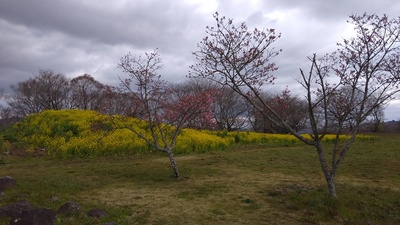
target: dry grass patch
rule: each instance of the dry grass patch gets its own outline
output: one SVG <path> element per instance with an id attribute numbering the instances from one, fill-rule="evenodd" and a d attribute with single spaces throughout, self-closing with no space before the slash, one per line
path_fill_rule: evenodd
<path id="1" fill-rule="evenodd" d="M 396 184 L 384 180 L 374 179 L 373 178 L 367 179 L 360 178 L 349 176 L 340 176 L 337 180 L 338 183 L 347 184 L 352 186 L 361 187 L 380 188 L 400 192 L 400 187 Z"/>
<path id="2" fill-rule="evenodd" d="M 3 196 L 1 206 L 19 199 L 23 196 L 35 204 L 51 208 L 60 207 L 59 203 L 71 200 L 79 202 L 85 210 L 94 207 L 105 208 L 111 216 L 101 221 L 82 217 L 71 219 L 61 219 L 57 225 L 82 224 L 99 224 L 103 222 L 114 221 L 119 225 L 146 224 L 311 224 L 400 224 L 400 172 L 400 147 L 391 140 L 399 136 L 383 136 L 381 140 L 366 143 L 358 141 L 352 149 L 339 170 L 337 178 L 338 199 L 331 199 L 327 193 L 324 180 L 315 151 L 308 146 L 285 147 L 273 148 L 260 145 L 252 146 L 238 146 L 234 149 L 201 154 L 177 155 L 176 159 L 182 176 L 181 180 L 173 178 L 168 159 L 165 155 L 157 153 L 135 156 L 62 160 L 41 158 L 5 158 L 0 170 L 3 175 L 9 175 L 17 179 L 17 187 Z M 53 196 L 58 196 L 61 202 L 49 202 Z"/>
<path id="3" fill-rule="evenodd" d="M 82 193 L 80 197 L 93 204 L 104 204 L 110 207 L 129 207 L 132 211 L 131 221 L 135 218 L 143 218 L 139 221 L 149 224 L 258 224 L 262 221 L 269 221 L 269 224 L 279 224 L 280 216 L 285 219 L 285 224 L 298 224 L 295 214 L 291 219 L 290 213 L 283 213 L 268 201 L 267 190 L 275 190 L 283 184 L 292 184 L 313 185 L 308 178 L 272 171 L 268 173 L 260 171 L 255 171 L 251 168 L 238 168 L 228 160 L 224 162 L 224 158 L 219 155 L 197 155 L 193 156 L 180 156 L 176 158 L 184 168 L 189 165 L 207 171 L 211 168 L 218 167 L 218 173 L 198 174 L 193 173 L 183 179 L 155 183 L 149 186 L 133 182 L 120 183 L 93 190 L 88 193 Z M 165 159 L 156 159 L 159 163 L 163 163 Z M 214 160 L 220 161 L 217 167 L 216 162 L 208 164 Z"/>

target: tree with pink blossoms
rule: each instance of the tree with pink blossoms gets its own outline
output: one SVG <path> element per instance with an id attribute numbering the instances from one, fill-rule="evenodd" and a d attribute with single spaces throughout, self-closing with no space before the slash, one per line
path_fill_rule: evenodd
<path id="1" fill-rule="evenodd" d="M 289 125 L 274 109 L 270 102 L 263 100 L 261 88 L 268 84 L 272 84 L 275 78 L 272 74 L 277 68 L 271 60 L 280 52 L 270 46 L 281 36 L 275 33 L 275 29 L 268 29 L 248 31 L 247 26 L 243 23 L 237 27 L 231 19 L 220 18 L 217 12 L 214 16 L 216 23 L 216 27 L 206 27 L 207 35 L 198 45 L 199 50 L 193 53 L 197 62 L 191 68 L 191 76 L 207 78 L 230 87 L 242 96 L 268 120 L 285 129 L 306 144 L 315 147 L 330 195 L 336 198 L 337 194 L 335 180 L 339 166 L 358 135 L 361 124 L 377 109 L 381 107 L 393 98 L 399 92 L 400 76 L 400 18 L 390 20 L 386 15 L 382 16 L 364 14 L 360 16 L 356 15 L 350 16 L 349 23 L 353 24 L 356 34 L 354 38 L 344 40 L 338 44 L 338 49 L 332 53 L 320 58 L 315 55 L 309 57 L 310 63 L 310 68 L 308 72 L 300 70 L 300 83 L 304 87 L 307 104 L 308 118 L 311 130 L 308 137 L 293 129 Z M 331 146 L 323 145 L 323 138 L 329 132 L 335 134 L 336 138 Z"/>
<path id="2" fill-rule="evenodd" d="M 212 104 L 211 93 L 200 93 L 180 94 L 176 93 L 170 84 L 161 78 L 158 73 L 162 66 L 162 62 L 159 54 L 156 50 L 150 53 L 145 53 L 144 55 L 134 56 L 130 53 L 122 57 L 118 66 L 130 77 L 121 81 L 122 86 L 121 90 L 131 93 L 136 100 L 137 105 L 134 116 L 144 122 L 145 126 L 128 126 L 122 127 L 130 130 L 140 138 L 147 142 L 148 145 L 159 151 L 167 153 L 175 177 L 179 178 L 180 174 L 174 157 L 173 150 L 176 144 L 177 138 L 183 128 L 192 120 L 199 119 L 205 122 L 212 123 L 212 114 L 210 105 Z M 142 127 L 144 127 L 146 134 L 142 133 Z"/>

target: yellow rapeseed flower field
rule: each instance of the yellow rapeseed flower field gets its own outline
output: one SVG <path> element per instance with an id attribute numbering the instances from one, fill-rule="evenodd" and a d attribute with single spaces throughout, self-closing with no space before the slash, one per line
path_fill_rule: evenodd
<path id="1" fill-rule="evenodd" d="M 145 122 L 132 118 L 127 118 L 119 116 L 109 116 L 100 114 L 94 111 L 85 110 L 49 110 L 41 113 L 31 115 L 24 120 L 17 123 L 5 131 L 1 137 L 1 148 L 10 148 L 10 143 L 16 144 L 23 148 L 33 151 L 37 149 L 41 149 L 45 150 L 47 154 L 52 156 L 67 157 L 78 156 L 80 157 L 91 156 L 124 155 L 139 154 L 152 150 L 145 141 L 139 138 L 131 131 L 127 129 L 112 129 L 115 127 L 123 127 L 124 125 L 135 126 L 146 135 Z M 301 144 L 293 135 L 285 134 L 269 134 L 244 131 L 227 132 L 225 131 L 211 131 L 187 129 L 183 129 L 177 139 L 176 145 L 174 149 L 175 154 L 179 154 L 195 152 L 199 153 L 226 149 L 235 144 L 267 144 L 273 146 L 289 146 Z M 362 140 L 370 140 L 375 138 L 374 136 L 364 135 L 357 137 Z M 326 135 L 325 139 L 327 142 L 335 140 L 335 135 Z M 340 136 L 340 138 L 346 138 L 346 136 Z"/>

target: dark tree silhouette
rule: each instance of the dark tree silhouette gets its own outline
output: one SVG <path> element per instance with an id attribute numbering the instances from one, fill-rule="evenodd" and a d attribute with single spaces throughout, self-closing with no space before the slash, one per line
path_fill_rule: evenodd
<path id="1" fill-rule="evenodd" d="M 71 94 L 71 108 L 75 108 L 87 110 L 89 109 L 99 111 L 103 105 L 103 101 L 105 97 L 104 94 L 106 86 L 95 80 L 91 75 L 85 74 L 74 78 L 70 80 Z"/>
<path id="2" fill-rule="evenodd" d="M 51 110 L 49 109 L 58 110 L 63 109 L 68 107 L 69 81 L 64 74 L 57 74 L 50 70 L 40 70 L 38 74 L 26 81 L 20 82 L 15 85 L 11 85 L 11 94 L 7 98 L 7 103 L 15 113 L 15 115 L 24 117 L 32 113 L 37 113 L 46 110 Z"/>

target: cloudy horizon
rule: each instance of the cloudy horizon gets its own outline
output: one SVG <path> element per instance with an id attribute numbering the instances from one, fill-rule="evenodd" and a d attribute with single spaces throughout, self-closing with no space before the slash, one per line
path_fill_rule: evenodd
<path id="1" fill-rule="evenodd" d="M 26 1 L 5 0 L 0 2 L 0 45 L 0 89 L 8 89 L 10 85 L 28 79 L 41 70 L 51 70 L 71 78 L 88 73 L 103 84 L 118 85 L 118 77 L 126 76 L 117 67 L 120 58 L 129 52 L 136 54 L 153 51 L 156 47 L 161 55 L 164 66 L 161 72 L 165 79 L 176 82 L 185 81 L 190 66 L 194 63 L 192 52 L 197 50 L 196 46 L 206 34 L 205 27 L 214 25 L 213 13 L 217 11 L 222 15 L 233 19 L 235 23 L 245 22 L 249 27 L 266 28 L 273 28 L 283 36 L 272 47 L 284 50 L 274 59 L 280 69 L 274 74 L 277 79 L 275 86 L 265 88 L 280 92 L 286 85 L 295 93 L 302 93 L 296 81 L 301 67 L 307 70 L 307 56 L 316 53 L 320 55 L 334 51 L 338 41 L 352 36 L 352 27 L 346 23 L 349 15 L 366 13 L 382 15 L 387 14 L 391 19 L 400 16 L 400 2 L 393 0 L 275 0 L 266 1 L 258 0 L 215 0 L 211 1 L 193 0 L 186 1 L 180 0 L 173 1 L 157 0 L 116 0 L 111 2 L 90 0 L 80 1 L 76 0 L 56 1 L 52 0 Z M 385 120 L 399 120 L 400 100 L 394 100 L 385 111 Z"/>

